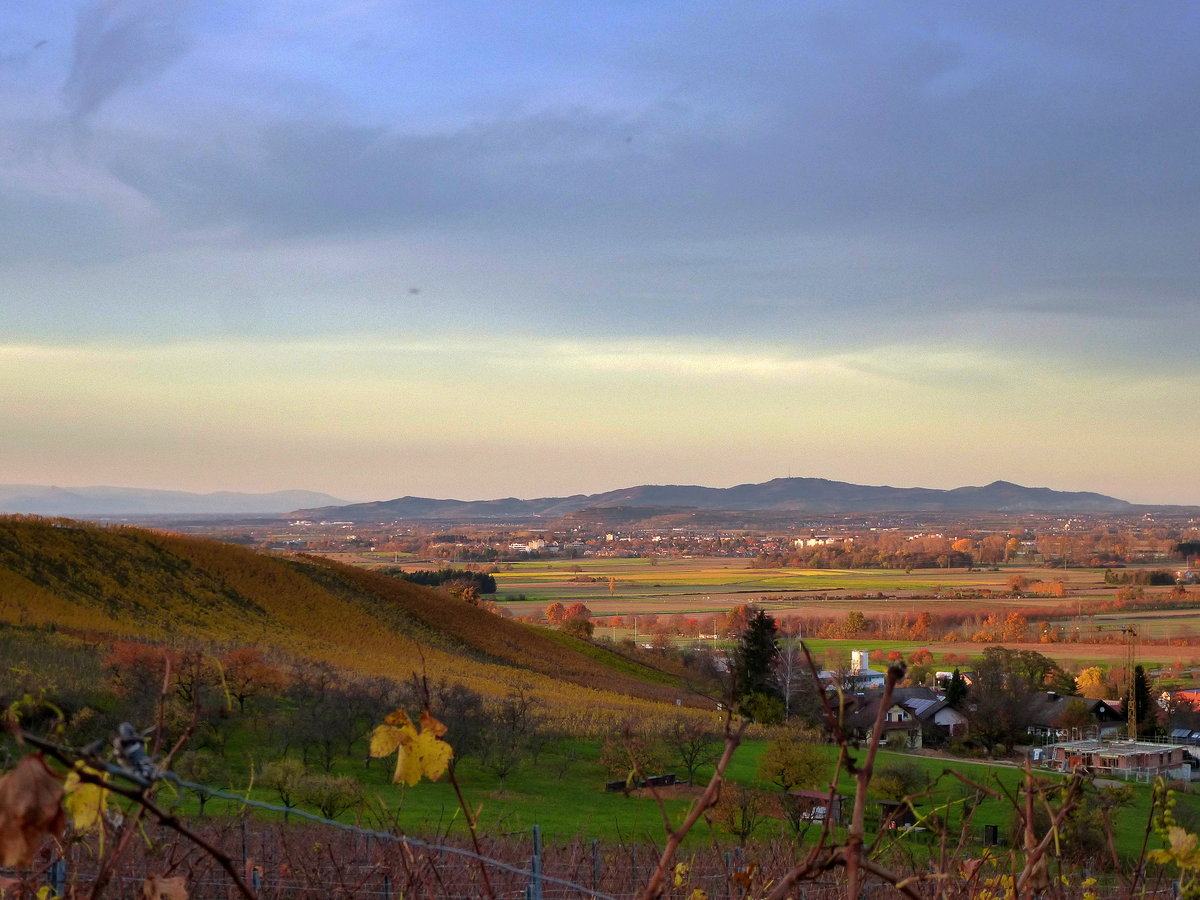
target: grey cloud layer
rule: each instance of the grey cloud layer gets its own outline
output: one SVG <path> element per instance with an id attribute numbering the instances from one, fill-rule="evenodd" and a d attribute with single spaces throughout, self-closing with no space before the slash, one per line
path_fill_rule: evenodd
<path id="1" fill-rule="evenodd" d="M 186 52 L 190 42 L 183 20 L 192 0 L 102 0 L 84 6 L 79 13 L 74 43 L 72 67 L 64 88 L 64 95 L 72 120 L 81 121 L 93 113 L 107 100 L 123 89 L 150 81 L 162 73 Z"/>
<path id="2" fill-rule="evenodd" d="M 1184 5 L 1158 17 L 1142 9 L 1036 8 L 994 3 L 918 14 L 902 4 L 797 9 L 790 4 L 685 7 L 664 29 L 627 46 L 597 45 L 630 71 L 642 90 L 604 103 L 520 103 L 457 128 L 413 134 L 401 114 L 372 121 L 353 108 L 312 117 L 263 115 L 234 103 L 201 133 L 162 122 L 102 121 L 103 105 L 120 91 L 163 74 L 198 39 L 186 31 L 187 2 L 98 4 L 80 16 L 67 97 L 70 116 L 94 124 L 79 150 L 98 171 L 144 196 L 180 236 L 205 229 L 250 244 L 395 236 L 451 244 L 459 261 L 501 250 L 540 260 L 539 277 L 490 294 L 485 272 L 475 281 L 479 306 L 520 295 L 549 308 L 546 316 L 625 328 L 634 316 L 648 329 L 774 329 L 799 313 L 887 331 L 892 315 L 935 320 L 965 305 L 998 312 L 1196 317 L 1183 301 L 1195 295 L 1200 177 L 1195 148 L 1200 137 L 1198 14 Z M 26 240 L 25 252 L 55 258 L 70 248 L 34 237 Z M 88 242 L 87 224 L 73 226 L 66 241 Z M 99 244 L 106 229 L 127 225 L 94 221 Z M 27 195 L 16 209 L 39 219 Z M 125 251 L 137 254 L 138 236 L 130 234 Z"/>

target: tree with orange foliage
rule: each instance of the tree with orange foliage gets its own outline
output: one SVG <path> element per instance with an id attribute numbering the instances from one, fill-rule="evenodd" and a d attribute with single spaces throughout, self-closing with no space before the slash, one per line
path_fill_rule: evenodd
<path id="1" fill-rule="evenodd" d="M 283 671 L 267 662 L 261 649 L 257 647 L 242 647 L 230 651 L 220 657 L 225 689 L 238 704 L 239 712 L 244 713 L 247 701 L 253 698 L 280 692 L 287 686 L 288 678 Z"/>
<path id="2" fill-rule="evenodd" d="M 552 625 L 559 625 L 563 621 L 565 610 L 565 606 L 560 602 L 556 601 L 545 607 L 544 616 L 548 623 Z"/>
<path id="3" fill-rule="evenodd" d="M 173 692 L 178 671 L 179 654 L 162 647 L 136 642 L 117 642 L 103 659 L 102 666 L 111 688 L 128 703 L 127 716 L 133 721 L 152 722 L 159 697 Z"/>
<path id="4" fill-rule="evenodd" d="M 908 658 L 908 662 L 912 665 L 916 665 L 927 666 L 931 664 L 933 660 L 933 654 L 926 647 L 913 652 Z"/>
<path id="5" fill-rule="evenodd" d="M 1026 617 L 1015 611 L 1009 613 L 1005 620 L 1001 633 L 1001 639 L 1005 641 L 1016 642 L 1025 640 L 1028 630 L 1028 622 Z"/>
<path id="6" fill-rule="evenodd" d="M 562 621 L 566 621 L 579 618 L 586 619 L 590 619 L 592 615 L 592 611 L 585 605 L 581 602 L 575 602 L 564 609 L 561 617 Z"/>
<path id="7" fill-rule="evenodd" d="M 929 639 L 932 620 L 931 614 L 927 611 L 922 611 L 917 616 L 910 630 L 910 636 L 912 640 L 924 641 Z"/>

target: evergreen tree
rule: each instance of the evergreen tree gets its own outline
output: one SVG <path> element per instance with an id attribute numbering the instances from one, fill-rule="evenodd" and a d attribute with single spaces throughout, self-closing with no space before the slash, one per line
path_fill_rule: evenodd
<path id="1" fill-rule="evenodd" d="M 946 689 L 945 698 L 950 706 L 957 709 L 962 705 L 966 698 L 968 693 L 968 686 L 964 678 L 957 667 L 953 671 L 953 672 Z"/>
<path id="2" fill-rule="evenodd" d="M 764 706 L 763 700 L 781 701 L 781 695 L 774 678 L 774 666 L 778 651 L 776 644 L 777 632 L 775 620 L 760 609 L 751 615 L 745 629 L 742 633 L 734 657 L 734 690 L 744 713 L 752 709 L 758 710 L 761 715 L 765 708 L 773 708 L 773 705 Z"/>

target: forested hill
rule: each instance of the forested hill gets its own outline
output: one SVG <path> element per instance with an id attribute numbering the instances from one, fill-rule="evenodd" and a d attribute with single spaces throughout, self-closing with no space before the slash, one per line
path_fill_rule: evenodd
<path id="1" fill-rule="evenodd" d="M 587 511 L 633 508 L 642 510 L 647 517 L 682 510 L 734 513 L 761 512 L 796 512 L 822 516 L 855 512 L 1130 512 L 1134 507 L 1126 501 L 1090 492 L 1064 492 L 997 481 L 982 487 L 961 487 L 952 490 L 861 485 L 816 478 L 781 478 L 759 484 L 743 484 L 728 488 L 674 485 L 643 485 L 600 494 L 520 500 L 515 498 L 469 501 L 406 497 L 391 500 L 294 511 L 292 517 L 372 522 L 395 520 L 515 520 L 535 518 L 550 520 Z"/>
<path id="2" fill-rule="evenodd" d="M 251 644 L 298 658 L 316 659 L 374 674 L 405 678 L 418 671 L 436 677 L 453 676 L 490 692 L 530 680 L 546 692 L 565 682 L 605 693 L 594 702 L 607 703 L 614 695 L 674 701 L 680 689 L 667 674 L 590 647 L 586 655 L 554 635 L 508 620 L 436 590 L 318 558 L 279 558 L 214 541 L 123 527 L 101 527 L 63 520 L 0 516 L 0 623 L 56 627 L 93 636 L 100 642 L 118 638 L 224 647 Z"/>

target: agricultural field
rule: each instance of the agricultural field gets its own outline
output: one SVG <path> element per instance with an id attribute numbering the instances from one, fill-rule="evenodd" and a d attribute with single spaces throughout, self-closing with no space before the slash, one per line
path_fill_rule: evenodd
<path id="1" fill-rule="evenodd" d="M 1006 641 L 1007 646 L 1037 650 L 1074 669 L 1092 665 L 1120 666 L 1127 657 L 1124 630 L 1132 626 L 1139 636 L 1138 660 L 1151 668 L 1190 667 L 1200 662 L 1200 609 L 1141 609 L 1104 613 L 1080 613 L 1090 605 L 1111 601 L 1118 588 L 1104 582 L 1104 569 L 1051 569 L 1009 565 L 998 569 L 900 570 L 853 570 L 752 568 L 747 559 L 725 558 L 660 559 L 656 558 L 539 561 L 505 564 L 496 575 L 498 602 L 513 616 L 538 617 L 549 603 L 585 603 L 596 621 L 598 638 L 643 640 L 647 629 L 638 630 L 638 615 L 706 617 L 752 601 L 779 619 L 795 619 L 803 636 L 805 621 L 839 617 L 856 610 L 869 617 L 916 615 L 921 612 L 984 616 L 1034 608 L 1074 640 L 1054 643 Z M 880 662 L 890 650 L 909 653 L 927 647 L 934 655 L 934 665 L 942 666 L 947 655 L 952 659 L 978 656 L 987 645 L 964 640 L 950 642 L 891 640 L 871 636 L 852 640 L 808 639 L 815 655 L 844 654 L 851 649 L 869 649 Z M 1013 576 L 1034 582 L 1063 582 L 1063 596 L 1016 595 L 1008 587 Z M 700 634 L 674 637 L 676 644 L 695 643 Z M 616 616 L 623 617 L 619 627 L 604 620 Z M 723 646 L 724 638 L 709 638 L 710 645 Z M 1193 632 L 1198 636 L 1195 647 L 1187 640 Z"/>
<path id="2" fill-rule="evenodd" d="M 498 600 L 524 594 L 526 601 L 509 600 L 506 607 L 518 615 L 551 602 L 584 602 L 597 615 L 627 614 L 644 607 L 646 612 L 696 613 L 717 611 L 768 596 L 766 608 L 806 610 L 818 603 L 820 614 L 858 609 L 867 612 L 904 612 L 906 600 L 920 596 L 923 606 L 964 603 L 953 594 L 981 589 L 1004 592 L 1009 576 L 1022 575 L 1034 582 L 1045 579 L 1064 580 L 1070 597 L 1047 601 L 1068 610 L 1079 600 L 1111 594 L 1112 588 L 1103 584 L 1103 570 L 1050 570 L 1011 566 L 1000 570 L 904 570 L 752 568 L 748 560 L 735 558 L 653 559 L 595 559 L 510 563 L 495 574 Z M 1029 598 L 996 598 L 988 601 L 989 608 L 1030 606 Z M 886 595 L 864 600 L 862 595 Z"/>

